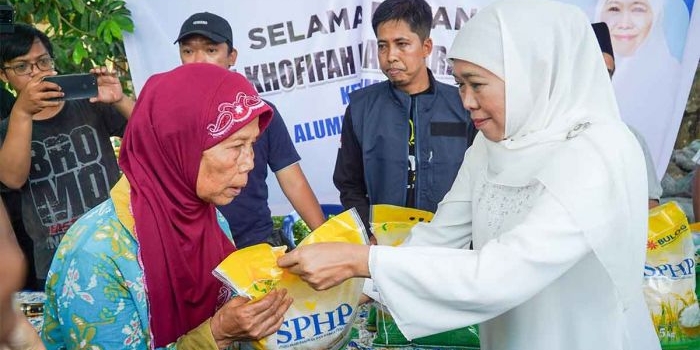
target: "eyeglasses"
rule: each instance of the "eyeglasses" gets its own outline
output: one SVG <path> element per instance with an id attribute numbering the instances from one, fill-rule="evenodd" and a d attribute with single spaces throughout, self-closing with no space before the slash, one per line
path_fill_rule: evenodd
<path id="1" fill-rule="evenodd" d="M 39 58 L 35 63 L 21 62 L 12 66 L 1 67 L 3 70 L 12 69 L 17 76 L 26 75 L 30 74 L 35 65 L 40 71 L 46 71 L 54 69 L 54 60 L 50 57 Z"/>

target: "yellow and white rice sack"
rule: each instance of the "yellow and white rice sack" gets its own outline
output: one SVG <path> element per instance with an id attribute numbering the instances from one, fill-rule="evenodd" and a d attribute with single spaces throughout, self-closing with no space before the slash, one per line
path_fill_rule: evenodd
<path id="1" fill-rule="evenodd" d="M 362 290 L 364 279 L 351 279 L 333 288 L 323 291 L 315 291 L 297 276 L 285 271 L 275 288 L 285 288 L 294 301 L 284 317 L 284 321 L 279 331 L 260 341 L 241 343 L 241 349 L 293 349 L 298 350 L 339 349 L 345 346 L 349 338 Z M 298 247 L 321 242 L 343 242 L 357 244 L 368 244 L 368 239 L 360 218 L 355 209 L 350 209 L 331 218 L 301 241 Z"/>
<path id="2" fill-rule="evenodd" d="M 431 212 L 418 209 L 391 205 L 381 204 L 379 205 L 372 205 L 371 209 L 370 220 L 371 229 L 377 241 L 377 245 L 397 246 L 401 244 L 406 238 L 414 225 L 421 222 L 430 222 L 434 214 Z"/>
<path id="3" fill-rule="evenodd" d="M 224 283 L 233 289 L 237 295 L 246 297 L 254 301 L 264 297 L 269 291 L 273 290 L 282 277 L 283 270 L 277 266 L 277 259 L 284 254 L 286 247 L 273 247 L 266 243 L 262 243 L 234 251 L 215 268 L 213 274 Z"/>
<path id="4" fill-rule="evenodd" d="M 670 202 L 650 210 L 646 261 L 644 275 L 645 286 L 644 291 L 646 300 L 649 307 L 656 330 L 663 346 L 686 345 L 700 341 L 700 310 L 695 292 L 695 269 L 694 246 L 688 222 L 684 213 L 675 202 Z"/>

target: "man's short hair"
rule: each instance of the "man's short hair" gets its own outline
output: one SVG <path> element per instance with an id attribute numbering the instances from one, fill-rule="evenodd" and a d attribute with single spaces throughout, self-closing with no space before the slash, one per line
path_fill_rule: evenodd
<path id="1" fill-rule="evenodd" d="M 217 44 L 226 42 L 229 48 L 229 53 L 233 51 L 232 36 L 232 30 L 230 25 L 227 20 L 215 14 L 207 12 L 200 12 L 192 15 L 184 21 L 181 27 L 180 32 L 175 42 L 178 43 L 184 39 L 192 35 L 200 35 L 207 38 Z"/>
<path id="2" fill-rule="evenodd" d="M 4 64 L 20 56 L 26 55 L 30 51 L 34 41 L 38 38 L 46 49 L 49 55 L 53 58 L 53 49 L 50 40 L 46 34 L 30 25 L 19 23 L 14 24 L 14 33 L 10 33 L 0 34 L 0 66 L 4 66 Z"/>
<path id="3" fill-rule="evenodd" d="M 409 24 L 411 31 L 417 34 L 422 41 L 429 37 L 432 26 L 432 11 L 430 5 L 424 0 L 386 0 L 379 5 L 372 16 L 372 27 L 376 37 L 377 29 L 380 24 L 390 21 L 397 21 L 402 20 Z"/>

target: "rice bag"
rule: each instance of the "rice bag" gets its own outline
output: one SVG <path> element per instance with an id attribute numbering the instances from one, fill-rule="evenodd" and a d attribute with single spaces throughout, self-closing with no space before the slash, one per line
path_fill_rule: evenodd
<path id="1" fill-rule="evenodd" d="M 299 350 L 340 349 L 348 342 L 362 291 L 364 279 L 351 279 L 333 288 L 323 291 L 316 291 L 295 275 L 283 270 L 282 276 L 275 288 L 285 288 L 294 301 L 284 317 L 284 321 L 279 331 L 259 341 L 241 343 L 241 349 L 295 349 Z M 299 243 L 298 247 L 321 242 L 343 242 L 357 244 L 368 244 L 368 239 L 361 220 L 354 207 L 331 218 L 307 236 Z"/>
<path id="2" fill-rule="evenodd" d="M 674 202 L 669 202 L 650 210 L 646 261 L 644 273 L 644 292 L 646 301 L 652 315 L 652 319 L 663 348 L 692 348 L 696 349 L 700 348 L 700 310 L 695 292 L 696 272 L 695 249 L 686 216 L 679 206 Z"/>
<path id="3" fill-rule="evenodd" d="M 371 345 L 376 348 L 401 348 L 411 346 L 411 342 L 402 334 L 388 310 L 387 310 L 380 305 L 375 305 L 376 315 L 376 325 L 377 331 Z"/>
<path id="4" fill-rule="evenodd" d="M 693 240 L 695 248 L 696 275 L 696 296 L 700 302 L 700 222 L 697 222 L 689 225 L 692 232 Z"/>
<path id="5" fill-rule="evenodd" d="M 412 227 L 419 222 L 430 222 L 434 214 L 431 212 L 412 208 L 382 204 L 380 205 L 371 205 L 370 224 L 372 232 L 376 239 L 378 245 L 397 246 L 403 242 L 408 235 Z"/>
<path id="6" fill-rule="evenodd" d="M 287 246 L 273 247 L 266 243 L 262 243 L 234 251 L 216 267 L 212 274 L 235 291 L 237 295 L 246 297 L 252 300 L 257 300 L 261 298 L 273 289 L 282 278 L 283 270 L 277 266 L 276 260 L 283 255 Z"/>
<path id="7" fill-rule="evenodd" d="M 434 348 L 443 350 L 464 349 L 479 349 L 480 347 L 477 324 L 416 339 L 409 341 L 400 331 L 389 312 L 380 304 L 376 303 L 372 307 L 376 313 L 374 320 L 367 320 L 375 323 L 376 335 L 372 342 L 373 346 L 390 348 L 412 346 L 420 348 Z M 434 213 L 412 208 L 382 204 L 371 206 L 370 225 L 378 245 L 398 246 L 405 240 L 414 225 L 421 222 L 431 222 Z"/>

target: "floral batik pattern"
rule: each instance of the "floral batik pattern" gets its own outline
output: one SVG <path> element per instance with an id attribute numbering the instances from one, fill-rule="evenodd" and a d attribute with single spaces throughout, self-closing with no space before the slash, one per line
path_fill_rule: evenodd
<path id="1" fill-rule="evenodd" d="M 148 303 L 144 287 L 143 270 L 138 261 L 138 242 L 120 220 L 113 200 L 108 200 L 88 212 L 72 226 L 61 242 L 48 275 L 46 289 L 47 298 L 42 331 L 42 338 L 48 349 L 151 349 L 150 339 Z M 224 218 L 218 213 L 217 217 L 224 232 L 230 237 L 230 230 Z M 165 347 L 175 349 L 175 342 Z"/>

